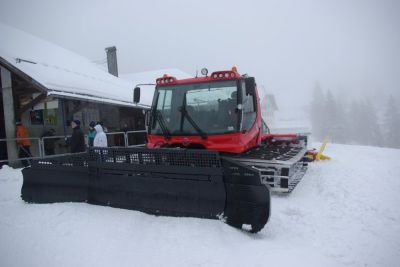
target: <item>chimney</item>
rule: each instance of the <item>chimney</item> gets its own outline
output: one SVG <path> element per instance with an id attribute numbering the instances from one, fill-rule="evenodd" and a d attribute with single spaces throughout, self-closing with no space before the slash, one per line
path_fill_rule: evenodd
<path id="1" fill-rule="evenodd" d="M 116 47 L 115 46 L 104 48 L 107 54 L 107 58 L 108 72 L 113 75 L 117 77 L 118 77 L 117 57 L 116 52 Z"/>

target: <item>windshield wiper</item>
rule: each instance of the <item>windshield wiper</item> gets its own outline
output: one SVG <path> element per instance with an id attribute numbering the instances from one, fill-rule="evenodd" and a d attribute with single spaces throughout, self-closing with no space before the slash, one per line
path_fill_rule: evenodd
<path id="1" fill-rule="evenodd" d="M 160 127 L 164 137 L 167 139 L 170 139 L 171 137 L 170 131 L 169 130 L 165 124 L 165 121 L 162 115 L 161 111 L 157 110 L 156 111 L 156 115 L 155 113 L 156 119 L 159 123 Z"/>
<path id="2" fill-rule="evenodd" d="M 165 123 L 165 121 L 161 112 L 162 111 L 157 110 L 157 109 L 156 105 L 153 110 L 153 113 L 155 117 L 156 121 L 158 121 L 163 135 L 166 139 L 170 139 L 171 137 L 171 136 L 170 132 Z M 155 102 L 158 103 L 158 99 L 160 94 L 160 93 L 157 94 L 157 98 Z"/>
<path id="3" fill-rule="evenodd" d="M 187 111 L 186 106 L 186 93 L 185 91 L 184 97 L 183 104 L 181 108 L 179 110 L 182 114 L 181 126 L 181 130 L 183 130 L 183 121 L 185 117 L 186 117 L 189 122 L 193 127 L 199 134 L 202 138 L 203 139 L 207 139 L 208 137 L 208 135 L 203 131 L 200 128 Z"/>

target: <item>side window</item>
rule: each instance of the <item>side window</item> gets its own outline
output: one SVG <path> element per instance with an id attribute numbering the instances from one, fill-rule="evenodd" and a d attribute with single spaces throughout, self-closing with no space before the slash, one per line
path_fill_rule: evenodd
<path id="1" fill-rule="evenodd" d="M 171 108 L 171 101 L 172 91 L 170 90 L 160 90 L 159 100 L 158 101 L 157 106 L 157 110 L 163 111 L 172 109 Z"/>
<path id="2" fill-rule="evenodd" d="M 244 129 L 248 130 L 251 128 L 255 121 L 256 117 L 255 104 L 254 100 L 255 96 L 251 95 L 250 94 L 246 95 L 245 83 L 246 82 L 242 81 L 242 100 L 243 114 L 242 129 Z"/>
<path id="3" fill-rule="evenodd" d="M 163 118 L 168 127 L 170 127 L 171 119 L 172 90 L 159 90 L 159 93 L 157 105 L 157 111 L 161 112 Z M 153 130 L 157 133 L 161 133 L 161 128 L 158 121 L 157 120 L 153 120 L 152 122 L 152 126 Z"/>

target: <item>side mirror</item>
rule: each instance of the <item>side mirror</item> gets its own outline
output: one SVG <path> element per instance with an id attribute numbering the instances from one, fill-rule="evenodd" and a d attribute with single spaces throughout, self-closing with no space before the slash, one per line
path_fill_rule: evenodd
<path id="1" fill-rule="evenodd" d="M 135 87 L 134 90 L 133 102 L 135 103 L 139 103 L 140 101 L 140 87 Z"/>
<path id="2" fill-rule="evenodd" d="M 253 77 L 249 77 L 245 79 L 246 95 L 255 95 L 255 78 Z"/>

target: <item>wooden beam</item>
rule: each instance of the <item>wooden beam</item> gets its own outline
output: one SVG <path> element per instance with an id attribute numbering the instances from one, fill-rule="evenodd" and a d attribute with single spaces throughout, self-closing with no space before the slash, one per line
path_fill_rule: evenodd
<path id="1" fill-rule="evenodd" d="M 14 104 L 14 100 L 12 87 L 12 83 L 11 72 L 4 67 L 0 66 L 0 70 L 1 82 L 0 87 L 2 91 L 2 98 L 1 100 L 3 105 L 4 111 L 4 125 L 6 137 L 8 139 L 15 138 L 16 132 L 15 119 Z M 18 158 L 18 151 L 17 146 L 15 141 L 10 142 L 6 142 L 7 148 L 7 155 L 9 160 Z"/>
<path id="2" fill-rule="evenodd" d="M 45 93 L 42 93 L 28 103 L 21 107 L 18 111 L 18 117 L 19 117 L 26 111 L 39 103 L 44 100 L 47 96 Z"/>

